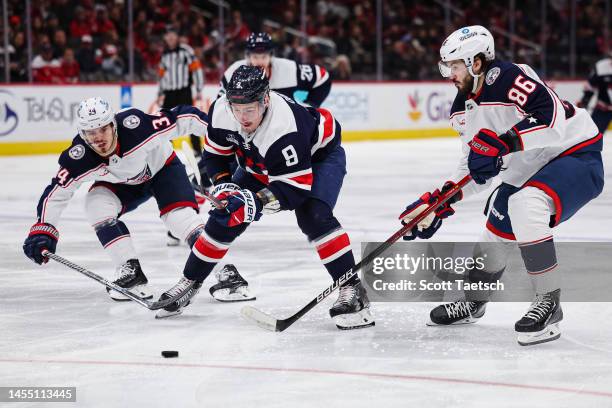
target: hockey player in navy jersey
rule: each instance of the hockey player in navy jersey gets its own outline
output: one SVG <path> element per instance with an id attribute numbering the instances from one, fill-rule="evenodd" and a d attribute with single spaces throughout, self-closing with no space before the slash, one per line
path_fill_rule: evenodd
<path id="1" fill-rule="evenodd" d="M 193 190 L 183 165 L 174 152 L 170 140 L 185 134 L 205 135 L 208 121 L 207 115 L 193 107 L 180 105 L 173 109 L 163 109 L 155 115 L 148 115 L 137 109 L 125 109 L 115 114 L 108 103 L 100 98 L 91 98 L 81 102 L 77 111 L 78 135 L 73 140 L 71 146 L 59 156 L 59 170 L 40 198 L 37 209 L 37 222 L 32 226 L 23 246 L 25 254 L 38 264 L 46 263 L 47 259 L 41 254 L 44 248 L 54 253 L 59 237 L 57 226 L 62 212 L 80 185 L 89 181 L 94 181 L 86 196 L 85 205 L 86 215 L 104 249 L 112 259 L 117 271 L 117 285 L 131 290 L 143 297 L 152 297 L 146 286 L 147 279 L 141 268 L 128 228 L 120 219 L 124 213 L 131 211 L 153 196 L 157 202 L 160 217 L 172 233 L 193 244 L 203 228 L 203 221 L 197 214 L 198 209 Z M 119 300 L 130 300 L 115 291 L 108 291 L 112 299 Z"/>
<path id="2" fill-rule="evenodd" d="M 602 134 L 605 133 L 612 119 L 612 51 L 610 51 L 608 56 L 598 61 L 595 65 L 588 79 L 588 82 L 581 99 L 576 105 L 580 107 L 587 107 L 592 97 L 597 93 L 597 101 L 592 113 L 592 118 L 598 127 L 599 130 Z"/>
<path id="3" fill-rule="evenodd" d="M 228 84 L 226 94 L 214 102 L 209 111 L 210 123 L 205 142 L 204 161 L 214 183 L 213 195 L 227 203 L 225 208 L 211 211 L 203 233 L 194 245 L 183 277 L 200 285 L 217 263 L 221 261 L 234 240 L 263 215 L 284 211 L 294 211 L 298 226 L 312 244 L 332 279 L 337 280 L 355 264 L 348 236 L 333 213 L 346 171 L 345 153 L 341 145 L 341 128 L 330 112 L 324 109 L 306 108 L 269 89 L 268 79 L 260 68 L 243 65 L 236 70 Z M 348 329 L 373 325 L 374 321 L 369 311 L 369 301 L 360 280 L 356 278 L 341 285 L 339 297 L 329 312 L 339 329 Z M 191 294 L 176 302 L 181 306 L 190 302 Z M 237 159 L 239 166 L 232 175 L 230 163 Z M 170 315 L 169 310 L 160 313 Z"/>
<path id="4" fill-rule="evenodd" d="M 443 206 L 413 229 L 405 239 L 430 238 L 441 227 L 443 219 L 455 214 L 451 204 L 488 188 L 493 178 L 499 176 L 501 183 L 494 196 L 481 242 L 499 242 L 497 255 L 488 263 L 486 271 L 472 270 L 468 278 L 473 282 L 495 280 L 504 270 L 510 245 L 502 243 L 518 242 L 525 266 L 535 292 L 535 298 L 527 312 L 515 325 L 519 344 L 524 345 L 540 343 L 557 339 L 560 335 L 558 323 L 563 317 L 560 301 L 560 287 L 553 235 L 553 228 L 573 216 L 578 210 L 600 194 L 603 187 L 602 136 L 586 111 L 560 99 L 537 75 L 529 66 L 495 60 L 494 38 L 483 26 L 470 26 L 455 31 L 443 43 L 440 50 L 441 60 L 439 64 L 442 75 L 454 82 L 458 92 L 451 109 L 450 121 L 461 137 L 463 156 L 451 180 L 458 180 L 469 173 L 475 181 L 464 188 L 461 195 Z M 472 302 L 469 298 L 434 308 L 430 314 L 431 324 L 446 325 L 476 322 L 485 313 L 486 299 Z M 412 219 L 452 185 L 448 180 L 441 188 L 424 194 L 401 214 L 402 223 Z"/>
<path id="5" fill-rule="evenodd" d="M 300 64 L 295 61 L 274 56 L 274 44 L 270 35 L 264 32 L 254 32 L 249 35 L 246 42 L 245 59 L 234 62 L 225 72 L 221 82 L 220 95 L 224 94 L 228 84 L 234 72 L 242 65 L 251 65 L 264 69 L 269 81 L 270 89 L 295 100 L 297 91 L 307 92 L 307 96 L 303 103 L 314 107 L 320 107 L 330 92 L 332 82 L 329 74 L 324 68 L 315 64 Z"/>

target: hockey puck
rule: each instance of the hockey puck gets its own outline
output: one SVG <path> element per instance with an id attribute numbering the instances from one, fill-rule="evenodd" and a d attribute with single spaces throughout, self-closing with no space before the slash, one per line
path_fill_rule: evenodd
<path id="1" fill-rule="evenodd" d="M 178 351 L 162 351 L 161 354 L 163 357 L 168 358 L 173 358 L 178 357 L 179 354 Z"/>

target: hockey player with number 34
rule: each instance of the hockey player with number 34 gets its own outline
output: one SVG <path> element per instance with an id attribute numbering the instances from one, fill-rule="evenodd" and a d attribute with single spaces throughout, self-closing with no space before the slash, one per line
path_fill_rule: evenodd
<path id="1" fill-rule="evenodd" d="M 341 143 L 341 128 L 330 112 L 324 109 L 306 108 L 288 98 L 269 89 L 269 83 L 264 71 L 257 67 L 243 65 L 236 69 L 227 85 L 226 94 L 215 101 L 209 111 L 210 124 L 205 142 L 204 160 L 214 185 L 212 195 L 226 203 L 225 208 L 212 210 L 203 233 L 192 248 L 183 279 L 195 283 L 199 287 L 218 262 L 222 260 L 235 239 L 264 214 L 272 214 L 281 211 L 294 211 L 298 225 L 316 250 L 323 264 L 334 281 L 340 279 L 355 263 L 348 236 L 333 213 L 346 171 L 346 159 Z M 374 321 L 369 311 L 369 303 L 365 290 L 358 278 L 354 277 L 347 281 L 340 282 L 339 297 L 330 310 L 330 314 L 340 330 L 372 326 Z M 230 163 L 237 159 L 239 165 L 233 175 L 230 170 Z M 188 304 L 193 293 L 178 301 Z"/>
<path id="2" fill-rule="evenodd" d="M 454 214 L 451 204 L 489 188 L 493 178 L 499 176 L 501 184 L 494 194 L 485 229 L 479 241 L 499 243 L 499 252 L 488 264 L 486 271 L 471 270 L 468 278 L 473 282 L 494 280 L 503 274 L 512 242 L 517 242 L 535 293 L 535 299 L 526 313 L 515 325 L 519 345 L 538 344 L 560 338 L 558 323 L 563 317 L 560 301 L 560 283 L 552 229 L 571 217 L 581 208 L 601 193 L 604 182 L 601 152 L 603 144 L 602 136 L 586 111 L 560 99 L 529 66 L 496 60 L 493 36 L 483 26 L 471 26 L 456 30 L 441 45 L 439 66 L 443 77 L 450 79 L 458 90 L 450 115 L 451 125 L 461 136 L 463 156 L 451 180 L 459 180 L 469 172 L 475 183 L 468 184 L 456 199 L 452 199 L 420 223 L 404 239 L 429 238 L 441 227 L 442 220 Z M 474 302 L 468 298 L 434 308 L 430 314 L 431 324 L 442 325 L 473 323 L 483 316 L 487 303 L 485 298 Z M 399 216 L 403 223 L 411 220 L 439 196 L 440 190 L 424 194 Z M 442 193 L 454 184 L 448 180 L 441 189 Z"/>
<path id="3" fill-rule="evenodd" d="M 155 115 L 149 115 L 135 108 L 124 109 L 115 114 L 107 101 L 96 97 L 82 101 L 77 110 L 78 135 L 73 140 L 72 145 L 59 156 L 59 170 L 41 196 L 37 209 L 37 222 L 32 226 L 23 246 L 25 254 L 39 265 L 48 261 L 42 254 L 44 248 L 54 254 L 59 237 L 59 233 L 56 227 L 63 211 L 76 191 L 83 183 L 94 181 L 85 198 L 85 213 L 101 244 L 114 263 L 118 276 L 114 283 L 145 298 L 153 297 L 146 285 L 148 281 L 142 269 L 134 248 L 129 230 L 120 218 L 125 213 L 131 211 L 152 197 L 157 201 L 160 217 L 171 232 L 193 245 L 203 228 L 203 221 L 197 214 L 198 207 L 193 190 L 183 165 L 174 152 L 170 140 L 185 134 L 206 135 L 208 116 L 194 107 L 181 105 L 171 109 L 163 109 Z M 130 300 L 117 292 L 108 291 L 113 300 Z"/>

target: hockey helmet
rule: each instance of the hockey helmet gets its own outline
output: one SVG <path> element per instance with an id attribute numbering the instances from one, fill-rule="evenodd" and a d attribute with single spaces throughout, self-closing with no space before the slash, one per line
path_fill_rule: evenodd
<path id="1" fill-rule="evenodd" d="M 263 102 L 264 98 L 269 92 L 269 82 L 267 77 L 262 69 L 254 66 L 242 65 L 233 73 L 226 90 L 226 96 L 229 102 L 233 104 L 246 104 L 254 102 Z"/>
<path id="2" fill-rule="evenodd" d="M 82 101 L 79 106 L 77 112 L 77 125 L 80 136 L 85 140 L 85 131 L 100 128 L 112 122 L 114 129 L 116 133 L 117 127 L 114 111 L 113 111 L 108 102 L 99 97 L 94 97 Z"/>
<path id="3" fill-rule="evenodd" d="M 275 47 L 273 41 L 271 37 L 268 33 L 262 32 L 252 32 L 248 37 L 246 41 L 246 53 L 272 53 Z"/>
<path id="4" fill-rule="evenodd" d="M 472 67 L 475 56 L 482 53 L 487 61 L 493 60 L 495 57 L 494 40 L 492 34 L 485 27 L 478 25 L 461 28 L 449 35 L 443 43 L 440 49 L 440 54 L 441 60 L 439 63 L 439 68 L 443 77 L 448 78 L 452 74 L 448 62 L 456 60 L 463 60 L 470 74 L 475 78 L 479 76 L 474 74 Z"/>

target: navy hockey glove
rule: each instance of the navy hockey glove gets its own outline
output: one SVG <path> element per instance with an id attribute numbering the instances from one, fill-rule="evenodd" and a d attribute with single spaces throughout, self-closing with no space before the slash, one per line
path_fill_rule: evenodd
<path id="1" fill-rule="evenodd" d="M 55 253 L 57 242 L 59 238 L 59 233 L 53 225 L 46 223 L 36 223 L 31 228 L 28 236 L 23 244 L 23 248 L 25 255 L 36 263 L 40 265 L 47 262 L 49 260 L 42 255 L 42 250 L 47 249 L 50 253 Z"/>
<path id="2" fill-rule="evenodd" d="M 224 199 L 227 203 L 226 207 L 222 209 L 215 209 L 210 211 L 210 215 L 220 224 L 225 226 L 232 227 L 245 223 L 250 223 L 260 219 L 262 212 L 263 204 L 250 190 L 242 189 L 231 193 Z"/>
<path id="3" fill-rule="evenodd" d="M 485 184 L 487 180 L 498 175 L 501 169 L 503 162 L 502 157 L 512 152 L 522 150 L 522 145 L 519 137 L 513 129 L 499 136 L 494 132 L 488 129 L 481 129 L 469 143 L 471 150 L 468 157 L 468 167 L 473 180 L 478 184 Z"/>
<path id="4" fill-rule="evenodd" d="M 463 193 L 459 192 L 447 201 L 440 207 L 426 217 L 414 227 L 412 229 L 409 234 L 405 235 L 403 239 L 409 241 L 416 238 L 427 239 L 431 238 L 442 225 L 442 220 L 454 214 L 455 210 L 450 206 L 462 199 Z M 411 220 L 415 218 L 432 204 L 436 202 L 442 195 L 456 185 L 451 181 L 447 181 L 444 185 L 441 191 L 437 189 L 431 193 L 428 192 L 422 195 L 417 201 L 406 207 L 405 211 L 398 217 L 404 225 L 408 224 Z"/>

